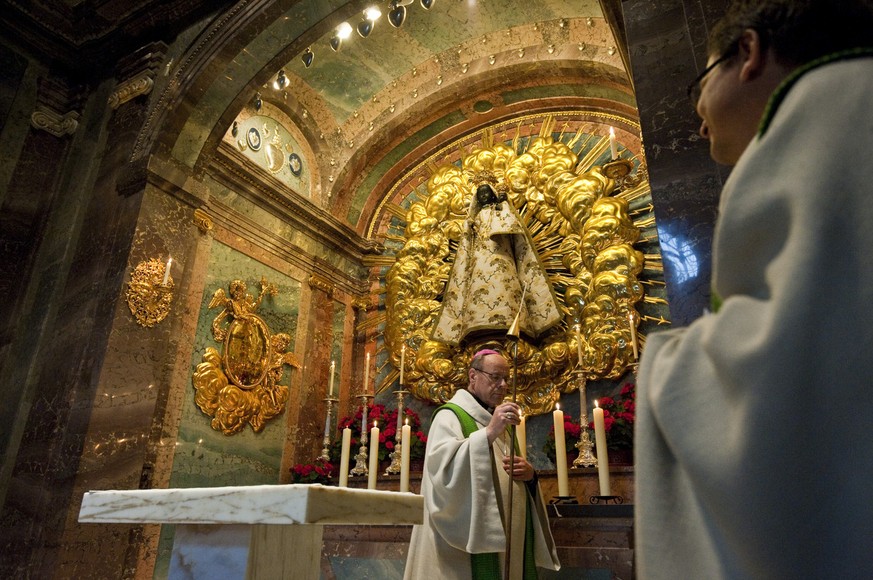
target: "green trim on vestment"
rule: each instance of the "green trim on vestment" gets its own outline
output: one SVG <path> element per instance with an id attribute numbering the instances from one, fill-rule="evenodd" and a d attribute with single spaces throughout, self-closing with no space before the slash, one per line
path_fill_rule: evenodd
<path id="1" fill-rule="evenodd" d="M 777 110 L 789 91 L 798 80 L 802 76 L 811 70 L 833 62 L 873 56 L 873 47 L 859 47 L 829 54 L 813 60 L 797 68 L 784 79 L 771 96 L 766 107 L 758 129 L 758 137 L 763 136 L 770 124 Z"/>
<path id="2" fill-rule="evenodd" d="M 480 553 L 471 555 L 471 568 L 473 580 L 501 580 L 498 553 Z M 530 503 L 530 499 L 526 493 L 526 518 L 524 550 L 523 575 L 525 580 L 537 580 L 538 576 L 536 568 L 534 552 L 534 533 Z M 479 429 L 475 421 L 462 407 L 454 403 L 448 402 L 434 410 L 434 417 L 439 410 L 447 409 L 453 411 L 460 422 L 464 438 L 468 438 L 471 434 Z M 514 447 L 518 452 L 518 441 L 514 440 Z"/>

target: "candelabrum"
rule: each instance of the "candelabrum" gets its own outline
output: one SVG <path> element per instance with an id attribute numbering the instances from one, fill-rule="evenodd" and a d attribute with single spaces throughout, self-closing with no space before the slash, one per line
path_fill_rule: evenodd
<path id="1" fill-rule="evenodd" d="M 359 452 L 355 456 L 356 465 L 349 473 L 353 476 L 366 476 L 369 474 L 368 463 L 368 437 L 367 420 L 369 404 L 369 400 L 374 398 L 374 395 L 365 394 L 358 396 L 361 400 L 363 410 L 362 415 L 361 435 Z"/>
<path id="2" fill-rule="evenodd" d="M 330 460 L 329 453 L 329 448 L 331 441 L 331 428 L 330 430 L 331 425 L 332 407 L 334 403 L 338 402 L 338 398 L 328 397 L 324 400 L 326 403 L 326 416 L 323 443 L 323 448 L 320 455 L 317 459 L 327 462 Z"/>
<path id="3" fill-rule="evenodd" d="M 596 464 L 597 460 L 592 451 L 594 444 L 590 436 L 590 431 L 588 427 L 589 422 L 587 408 L 586 380 L 582 370 L 580 367 L 576 372 L 579 383 L 580 401 L 580 438 L 575 447 L 579 450 L 577 458 L 573 461 L 572 468 L 585 467 L 590 467 Z"/>
<path id="4" fill-rule="evenodd" d="M 396 430 L 394 451 L 388 455 L 392 460 L 384 475 L 399 474 L 401 470 L 402 436 L 402 430 L 404 410 L 404 398 L 408 391 L 402 389 L 396 390 L 398 419 Z"/>

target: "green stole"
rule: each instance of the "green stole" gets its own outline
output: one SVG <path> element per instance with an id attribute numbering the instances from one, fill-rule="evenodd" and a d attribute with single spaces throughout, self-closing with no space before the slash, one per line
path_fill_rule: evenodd
<path id="1" fill-rule="evenodd" d="M 498 553 L 479 553 L 471 555 L 471 567 L 473 580 L 501 580 Z M 534 546 L 534 534 L 530 502 L 530 498 L 526 496 L 526 516 L 523 575 L 524 580 L 534 580 L 538 578 L 533 550 Z M 454 403 L 448 402 L 436 409 L 434 415 L 441 410 L 446 409 L 453 411 L 461 424 L 463 436 L 467 439 L 470 434 L 478 430 L 475 420 L 461 407 Z M 518 444 L 517 440 L 513 443 L 518 453 Z"/>

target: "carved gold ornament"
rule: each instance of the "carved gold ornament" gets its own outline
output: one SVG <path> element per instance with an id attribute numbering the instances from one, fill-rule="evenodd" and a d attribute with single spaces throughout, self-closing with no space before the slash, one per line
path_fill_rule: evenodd
<path id="1" fill-rule="evenodd" d="M 300 369 L 300 364 L 295 354 L 286 351 L 291 339 L 287 333 L 272 334 L 266 322 L 255 313 L 266 295 L 276 296 L 279 289 L 262 278 L 260 282 L 261 290 L 257 299 L 253 298 L 242 280 L 236 279 L 229 284 L 229 297 L 221 287 L 214 294 L 208 308 L 223 308 L 212 322 L 212 333 L 216 341 L 222 343 L 223 352 L 208 346 L 201 363 L 197 367 L 192 378 L 195 394 L 195 402 L 204 413 L 212 418 L 211 427 L 228 435 L 238 433 L 249 423 L 255 432 L 261 432 L 268 420 L 284 412 L 289 393 L 289 386 L 280 385 L 286 364 Z"/>
<path id="2" fill-rule="evenodd" d="M 511 361 L 513 350 L 504 333 L 472 334 L 457 346 L 432 339 L 445 297 L 456 290 L 447 286 L 455 257 L 464 235 L 468 235 L 471 204 L 477 184 L 490 183 L 496 192 L 504 192 L 528 235 L 561 310 L 562 322 L 538 338 L 523 335 L 518 343 L 517 399 L 527 414 L 542 414 L 552 409 L 562 393 L 578 390 L 574 372 L 581 365 L 587 380 L 616 379 L 632 368 L 644 337 L 636 330 L 642 318 L 635 308 L 644 298 L 644 287 L 639 278 L 644 269 L 658 270 L 660 256 L 645 255 L 634 247 L 642 233 L 631 217 L 630 205 L 651 194 L 643 166 L 632 175 L 633 164 L 627 158 L 595 166 L 609 146 L 606 137 L 601 137 L 580 157 L 571 149 L 583 136 L 580 132 L 566 143 L 553 137 L 554 120 L 546 117 L 537 136 L 533 135 L 520 153 L 518 132 L 510 143 L 496 142 L 487 131 L 479 144 L 462 157 L 460 166 L 448 163 L 434 167 L 425 192 L 406 210 L 403 243 L 385 277 L 385 345 L 396 368 L 402 346 L 406 345 L 406 387 L 415 397 L 434 402 L 447 401 L 466 381 L 466 369 L 473 352 L 487 345 L 502 350 Z M 650 208 L 634 212 L 650 213 Z"/>
<path id="3" fill-rule="evenodd" d="M 132 272 L 126 293 L 126 301 L 130 311 L 137 323 L 145 327 L 152 327 L 164 320 L 169 313 L 173 295 L 174 282 L 166 268 L 173 262 L 169 259 L 167 263 L 157 259 L 151 259 L 139 263 Z"/>

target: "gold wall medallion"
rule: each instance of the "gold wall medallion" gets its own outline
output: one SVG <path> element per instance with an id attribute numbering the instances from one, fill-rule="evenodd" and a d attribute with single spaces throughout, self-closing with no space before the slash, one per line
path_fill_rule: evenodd
<path id="1" fill-rule="evenodd" d="M 213 418 L 211 424 L 212 428 L 228 435 L 239 433 L 248 423 L 256 433 L 262 431 L 268 420 L 284 412 L 289 393 L 289 386 L 279 384 L 287 364 L 297 368 L 301 366 L 295 354 L 286 351 L 292 338 L 286 333 L 272 334 L 267 324 L 256 312 L 265 296 L 278 295 L 278 288 L 262 278 L 260 282 L 261 290 L 256 300 L 248 291 L 243 280 L 236 279 L 229 283 L 229 295 L 220 287 L 214 294 L 207 308 L 222 308 L 211 324 L 214 339 L 222 344 L 223 353 L 212 347 L 208 347 L 201 363 L 197 367 L 192 378 L 195 393 L 195 402 L 203 413 Z"/>
<path id="2" fill-rule="evenodd" d="M 151 259 L 139 263 L 132 272 L 126 293 L 126 300 L 131 313 L 138 324 L 145 327 L 152 327 L 164 320 L 169 313 L 173 295 L 174 281 L 167 271 L 167 263 L 157 259 Z"/>

